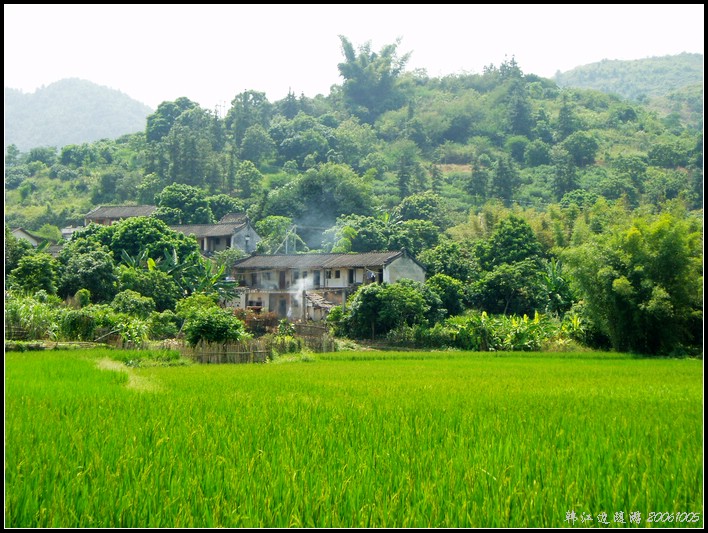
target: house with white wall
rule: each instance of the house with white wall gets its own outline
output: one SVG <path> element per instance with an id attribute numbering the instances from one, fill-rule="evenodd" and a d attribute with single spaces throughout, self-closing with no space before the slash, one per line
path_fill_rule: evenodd
<path id="1" fill-rule="evenodd" d="M 392 283 L 404 278 L 424 282 L 426 268 L 404 250 L 399 251 L 338 254 L 329 253 L 254 255 L 235 262 L 232 274 L 242 288 L 240 299 L 235 303 L 239 307 L 274 312 L 280 317 L 295 320 L 322 320 L 332 306 L 345 303 L 347 297 L 361 285 L 374 282 Z"/>
<path id="2" fill-rule="evenodd" d="M 170 229 L 195 238 L 203 255 L 210 256 L 215 252 L 237 247 L 247 253 L 253 252 L 261 239 L 251 224 L 248 216 L 244 213 L 231 213 L 226 215 L 216 224 L 169 225 Z M 104 225 L 110 225 L 128 218 L 150 216 L 157 211 L 157 207 L 153 205 L 137 205 L 135 206 L 98 206 L 85 215 L 85 221 L 86 225 L 92 222 Z"/>

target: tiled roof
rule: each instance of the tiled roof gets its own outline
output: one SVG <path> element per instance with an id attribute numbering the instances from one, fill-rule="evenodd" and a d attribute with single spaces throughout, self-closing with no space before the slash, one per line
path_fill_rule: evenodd
<path id="1" fill-rule="evenodd" d="M 221 218 L 218 222 L 219 224 L 226 223 L 243 223 L 247 222 L 248 218 L 247 213 L 228 213 Z"/>
<path id="2" fill-rule="evenodd" d="M 135 206 L 98 206 L 85 215 L 85 219 L 103 219 L 107 218 L 114 219 L 120 219 L 144 216 L 149 216 L 155 212 L 157 207 L 153 205 L 137 205 Z"/>
<path id="3" fill-rule="evenodd" d="M 403 252 L 399 251 L 382 252 L 372 252 L 353 254 L 338 254 L 325 264 L 326 268 L 345 268 L 370 267 L 384 265 L 401 256 Z"/>
<path id="4" fill-rule="evenodd" d="M 12 234 L 16 236 L 17 237 L 22 233 L 23 233 L 30 237 L 38 242 L 41 242 L 45 240 L 44 238 L 37 235 L 21 227 L 19 227 L 11 230 Z"/>
<path id="5" fill-rule="evenodd" d="M 320 268 L 349 268 L 382 266 L 402 255 L 403 251 L 391 251 L 389 252 L 374 252 L 351 254 L 286 254 L 264 255 L 254 255 L 236 262 L 234 266 L 239 269 L 265 269 L 290 268 L 297 269 Z"/>
<path id="6" fill-rule="evenodd" d="M 325 299 L 322 295 L 312 292 L 307 292 L 305 296 L 307 300 L 311 302 L 314 308 L 318 308 L 322 309 L 329 310 L 335 306 L 336 304 Z"/>
<path id="7" fill-rule="evenodd" d="M 183 225 L 171 225 L 170 229 L 180 232 L 188 236 L 193 235 L 198 238 L 209 237 L 214 237 L 231 236 L 238 230 L 244 227 L 246 223 L 245 221 L 241 223 L 219 224 L 205 224 Z"/>

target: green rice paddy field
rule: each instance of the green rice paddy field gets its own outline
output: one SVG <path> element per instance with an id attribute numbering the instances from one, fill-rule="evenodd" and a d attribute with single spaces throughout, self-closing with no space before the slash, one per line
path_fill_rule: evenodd
<path id="1" fill-rule="evenodd" d="M 240 365 L 203 365 L 133 368 L 111 360 L 116 352 L 72 350 L 5 354 L 5 526 L 10 527 L 590 527 L 703 526 L 703 364 L 693 359 L 637 359 L 621 354 L 522 354 L 343 352 L 313 356 L 311 361 Z"/>

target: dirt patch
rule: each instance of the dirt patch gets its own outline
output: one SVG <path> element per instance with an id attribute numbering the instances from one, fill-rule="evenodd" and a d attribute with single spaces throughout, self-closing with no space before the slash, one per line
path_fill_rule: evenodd
<path id="1" fill-rule="evenodd" d="M 105 358 L 97 361 L 97 367 L 102 370 L 107 370 L 111 371 L 124 372 L 128 374 L 128 381 L 126 386 L 131 389 L 143 392 L 156 392 L 162 389 L 161 387 L 150 379 L 143 376 L 136 375 L 134 371 L 126 366 L 122 363 L 109 359 Z"/>

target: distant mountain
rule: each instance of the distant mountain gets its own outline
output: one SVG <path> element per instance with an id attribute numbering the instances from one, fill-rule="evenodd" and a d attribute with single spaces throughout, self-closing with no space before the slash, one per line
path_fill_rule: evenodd
<path id="1" fill-rule="evenodd" d="M 703 83 L 703 54 L 683 53 L 677 55 L 647 58 L 638 60 L 606 60 L 578 67 L 566 72 L 556 74 L 553 79 L 559 86 L 592 89 L 619 95 L 632 100 L 642 102 L 652 98 L 663 97 L 689 86 Z"/>
<path id="2" fill-rule="evenodd" d="M 13 143 L 22 151 L 41 146 L 53 146 L 60 148 L 66 145 L 90 142 L 105 138 L 114 139 L 122 135 L 144 130 L 147 116 L 153 112 L 151 108 L 119 91 L 84 80 L 72 78 L 58 81 L 29 94 L 10 88 L 5 87 L 5 147 Z"/>

